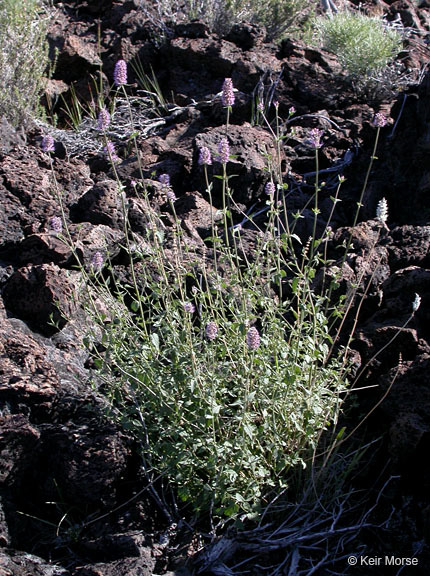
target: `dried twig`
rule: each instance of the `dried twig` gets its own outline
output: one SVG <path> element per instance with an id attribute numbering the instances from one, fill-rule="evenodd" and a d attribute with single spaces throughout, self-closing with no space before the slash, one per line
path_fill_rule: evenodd
<path id="1" fill-rule="evenodd" d="M 357 537 L 364 528 L 383 529 L 390 521 L 391 515 L 381 523 L 375 524 L 371 521 L 370 517 L 378 505 L 387 486 L 396 477 L 390 477 L 378 492 L 374 504 L 361 513 L 362 502 L 350 502 L 351 493 L 333 502 L 331 509 L 324 509 L 317 500 L 310 501 L 309 490 L 300 502 L 294 506 L 286 521 L 276 527 L 268 525 L 221 538 L 206 548 L 196 559 L 196 575 L 208 571 L 214 574 L 224 575 L 255 574 L 254 570 L 258 569 L 258 573 L 273 576 L 284 574 L 291 576 L 309 576 L 316 573 L 322 568 L 327 568 L 343 561 L 352 554 L 357 555 L 364 553 L 365 545 L 357 545 Z M 284 551 L 284 558 L 275 565 L 264 565 L 263 561 L 269 556 Z M 248 558 L 229 567 L 228 562 L 237 554 Z M 348 525 L 347 519 L 358 518 Z M 343 574 L 343 572 L 329 572 L 333 574 Z"/>

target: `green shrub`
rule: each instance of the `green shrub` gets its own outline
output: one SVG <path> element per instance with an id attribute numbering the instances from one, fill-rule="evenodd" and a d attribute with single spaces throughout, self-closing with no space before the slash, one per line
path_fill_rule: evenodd
<path id="1" fill-rule="evenodd" d="M 37 114 L 38 110 L 40 97 L 43 90 L 43 77 L 47 67 L 48 61 L 46 34 L 49 20 L 47 10 L 41 0 L 0 0 L 0 115 L 4 115 L 13 125 L 22 124 L 27 119 Z"/>
<path id="2" fill-rule="evenodd" d="M 166 173 L 159 178 L 175 223 L 169 242 L 159 216 L 152 209 L 146 182 L 136 183 L 136 189 L 146 206 L 147 227 L 144 242 L 133 236 L 126 219 L 124 247 L 129 256 L 130 273 L 104 262 L 99 253 L 93 265 L 88 294 L 89 329 L 87 343 L 110 400 L 111 414 L 141 441 L 145 469 L 150 479 L 162 476 L 185 504 L 196 513 L 225 519 L 241 513 L 253 514 L 286 487 L 289 470 L 298 465 L 305 465 L 323 430 L 336 421 L 341 406 L 340 395 L 346 391 L 348 366 L 343 351 L 335 353 L 329 326 L 341 313 L 341 305 L 335 309 L 324 294 L 315 292 L 313 285 L 317 267 L 321 264 L 320 239 L 315 237 L 318 214 L 318 182 L 315 186 L 314 234 L 304 247 L 282 215 L 287 213 L 282 185 L 274 186 L 275 173 L 267 179 L 267 218 L 256 235 L 256 245 L 252 253 L 243 251 L 241 226 L 232 228 L 230 207 L 235 203 L 228 181 L 229 146 L 226 137 L 221 139 L 218 148 L 220 161 L 211 185 L 204 165 L 208 197 L 211 203 L 214 186 L 223 206 L 213 218 L 209 248 L 189 246 L 175 212 L 175 196 Z M 125 217 L 127 212 L 121 181 L 117 183 Z M 267 166 L 281 166 L 276 158 L 270 158 Z M 94 305 L 94 289 L 99 303 Z M 314 145 L 317 158 L 319 144 Z"/>
<path id="3" fill-rule="evenodd" d="M 392 62 L 402 48 L 402 38 L 399 32 L 389 27 L 384 21 L 379 18 L 367 16 L 361 13 L 353 13 L 345 11 L 330 16 L 321 17 L 316 20 L 316 26 L 321 44 L 326 49 L 334 53 L 345 70 L 353 79 L 367 80 L 373 76 L 380 73 Z"/>
<path id="4" fill-rule="evenodd" d="M 105 352 L 96 358 L 96 364 L 105 375 L 112 402 L 113 414 L 142 441 L 147 469 L 162 475 L 175 487 L 181 500 L 191 504 L 194 511 L 226 516 L 255 512 L 262 501 L 278 493 L 286 484 L 287 472 L 309 455 L 323 429 L 336 420 L 340 406 L 339 395 L 346 388 L 345 369 L 342 359 L 336 355 L 329 359 L 331 344 L 325 312 L 326 300 L 312 292 L 308 277 L 297 275 L 292 281 L 293 297 L 281 305 L 269 286 L 276 281 L 277 267 L 266 256 L 244 270 L 232 269 L 228 276 L 201 266 L 201 257 L 189 255 L 188 266 L 178 258 L 171 263 L 152 257 L 140 258 L 138 283 L 144 290 L 128 304 L 124 286 L 115 291 L 116 304 L 110 291 L 103 292 L 106 309 L 115 311 L 109 324 L 98 323 L 104 333 L 101 343 Z M 261 340 L 256 350 L 249 347 L 249 328 L 256 320 Z M 220 248 L 217 260 L 223 269 L 230 268 L 229 250 Z M 262 254 L 272 251 L 266 240 L 257 248 Z M 218 333 L 212 340 L 210 329 Z"/>
<path id="5" fill-rule="evenodd" d="M 95 253 L 90 264 L 80 266 L 84 281 L 83 300 L 89 320 L 86 344 L 90 351 L 101 391 L 109 398 L 110 415 L 137 438 L 141 446 L 143 465 L 150 487 L 160 488 L 157 479 L 161 479 L 193 513 L 212 520 L 256 514 L 287 487 L 291 469 L 308 465 L 323 431 L 336 423 L 348 381 L 349 366 L 346 351 L 337 347 L 335 332 L 344 313 L 349 311 L 343 298 L 335 304 L 336 275 L 315 279 L 317 270 L 326 264 L 324 253 L 332 213 L 318 238 L 320 188 L 318 172 L 322 130 L 311 129 L 306 142 L 315 154 L 316 177 L 313 192 L 305 209 L 313 213 L 312 234 L 304 246 L 294 230 L 303 213 L 288 213 L 280 149 L 286 135 L 275 132 L 262 111 L 262 115 L 275 143 L 272 154 L 264 153 L 267 175 L 264 197 L 263 219 L 256 221 L 237 204 L 230 183 L 229 121 L 235 97 L 231 79 L 225 79 L 221 97 L 226 109 L 225 136 L 220 137 L 216 153 L 202 146 L 197 163 L 207 190 L 203 191 L 211 206 L 210 232 L 203 242 L 192 243 L 175 212 L 176 197 L 168 174 L 160 174 L 157 183 L 143 177 L 133 183 L 133 192 L 144 207 L 145 228 L 135 235 L 130 226 L 126 193 L 116 168 L 119 161 L 103 127 L 98 131 L 117 182 L 124 223 L 121 264 L 112 265 L 107 254 Z M 248 222 L 255 244 L 251 250 L 243 248 L 248 236 L 241 225 L 233 225 L 232 207 Z M 166 227 L 164 216 L 153 207 L 153 196 L 163 197 L 171 226 Z M 127 101 L 127 86 L 123 84 L 115 90 L 114 105 L 118 105 L 121 92 Z M 73 249 L 73 242 L 66 226 L 64 238 Z M 332 200 L 334 210 L 342 179 Z M 129 100 L 130 123 L 133 127 L 133 111 Z M 208 179 L 208 166 L 213 172 L 213 182 Z"/>
<path id="6" fill-rule="evenodd" d="M 227 33 L 234 24 L 245 21 L 265 26 L 269 39 L 279 40 L 287 30 L 298 30 L 302 23 L 315 10 L 315 2 L 311 0 L 270 0 L 263 4 L 257 0 L 189 0 L 184 10 L 189 19 L 197 18 L 207 23 L 211 30 L 221 34 Z M 182 12 L 177 0 L 157 0 L 158 10 L 161 18 L 177 18 L 177 14 Z"/>
<path id="7" fill-rule="evenodd" d="M 263 3 L 258 0 L 232 0 L 232 5 L 234 14 L 237 20 L 242 20 L 249 21 L 258 25 L 263 25 L 266 29 L 268 38 L 272 40 L 279 40 L 285 35 L 287 31 L 290 33 L 297 32 L 308 18 L 315 11 L 315 2 L 312 0 L 269 0 Z"/>
<path id="8" fill-rule="evenodd" d="M 336 422 L 347 385 L 349 367 L 345 350 L 337 348 L 332 338 L 333 328 L 343 313 L 344 301 L 333 303 L 329 295 L 336 282 L 328 279 L 326 289 L 314 289 L 316 271 L 323 263 L 323 248 L 330 232 L 327 222 L 321 237 L 316 237 L 320 190 L 317 176 L 312 197 L 313 233 L 304 246 L 293 230 L 303 215 L 299 211 L 288 220 L 280 148 L 285 135 L 275 132 L 265 118 L 275 143 L 273 154 L 264 154 L 267 168 L 264 217 L 258 224 L 237 205 L 230 184 L 229 117 L 235 99 L 231 79 L 225 79 L 222 92 L 226 110 L 226 137 L 220 137 L 216 153 L 203 146 L 199 151 L 198 164 L 207 187 L 204 194 L 212 206 L 210 228 L 205 244 L 191 244 L 174 209 L 176 199 L 168 174 L 160 174 L 158 185 L 142 177 L 133 183 L 135 193 L 145 207 L 145 227 L 138 236 L 130 228 L 125 188 L 116 171 L 117 158 L 105 132 L 99 132 L 116 178 L 123 215 L 124 233 L 122 265 L 110 265 L 109 254 L 96 253 L 89 267 L 81 264 L 86 289 L 82 293 L 89 320 L 87 342 L 102 390 L 109 400 L 110 414 L 140 442 L 145 473 L 150 484 L 161 477 L 188 509 L 206 519 L 227 519 L 241 514 L 254 515 L 286 488 L 291 469 L 307 465 L 323 431 Z M 256 233 L 254 249 L 244 250 L 245 233 L 232 220 L 233 206 Z M 163 196 L 173 226 L 166 229 L 161 215 L 152 207 L 154 194 Z M 308 145 L 314 150 L 317 175 L 322 132 L 312 128 Z M 118 101 L 120 89 L 127 100 L 126 86 L 122 84 L 113 99 Z M 65 241 L 74 246 L 66 227 Z M 209 183 L 208 166 L 213 170 L 213 181 Z M 133 125 L 131 104 L 129 122 Z"/>

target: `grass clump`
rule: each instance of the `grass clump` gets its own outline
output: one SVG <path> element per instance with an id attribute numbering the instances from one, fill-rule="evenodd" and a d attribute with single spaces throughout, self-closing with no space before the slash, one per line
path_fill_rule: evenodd
<path id="1" fill-rule="evenodd" d="M 47 9 L 42 0 L 0 0 L 0 28 L 2 32 L 0 36 L 0 116 L 4 116 L 15 126 L 20 125 L 38 113 L 39 101 L 44 85 L 44 76 L 48 63 L 48 47 L 46 36 L 49 20 Z"/>
<path id="2" fill-rule="evenodd" d="M 323 47 L 336 55 L 341 65 L 352 79 L 366 82 L 382 72 L 391 64 L 402 48 L 402 37 L 399 31 L 391 28 L 380 18 L 367 16 L 359 12 L 354 13 L 346 11 L 342 11 L 332 15 L 318 18 L 316 23 L 319 39 Z"/>
<path id="3" fill-rule="evenodd" d="M 175 0 L 159 0 L 157 4 L 160 17 L 163 21 L 172 18 L 176 19 L 181 12 L 187 20 L 199 19 L 206 23 L 210 29 L 219 34 L 227 34 L 233 25 L 245 21 L 265 27 L 269 39 L 279 40 L 285 35 L 286 31 L 297 31 L 305 20 L 315 11 L 315 3 L 311 0 L 270 0 L 263 4 L 257 0 L 188 0 L 184 6 Z"/>
<path id="4" fill-rule="evenodd" d="M 221 13 L 228 14 L 228 19 L 225 24 L 227 28 L 233 23 L 238 23 L 244 21 L 248 21 L 259 26 L 264 25 L 269 40 L 279 40 L 284 36 L 287 31 L 297 31 L 314 9 L 314 2 L 307 0 L 270 0 L 263 4 L 257 0 L 227 0 L 222 8 Z M 212 23 L 212 28 L 216 29 L 219 18 Z M 209 4 L 214 0 L 205 0 Z M 200 15 L 204 18 L 204 9 Z"/>

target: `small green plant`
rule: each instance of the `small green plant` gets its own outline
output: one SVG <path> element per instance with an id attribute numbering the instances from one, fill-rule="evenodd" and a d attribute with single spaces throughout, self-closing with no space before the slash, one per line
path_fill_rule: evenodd
<path id="1" fill-rule="evenodd" d="M 288 31 L 297 31 L 301 26 L 315 10 L 315 2 L 311 0 L 270 0 L 263 4 L 257 0 L 188 0 L 185 6 L 185 10 L 177 0 L 158 0 L 157 5 L 160 18 L 163 21 L 170 19 L 177 18 L 177 14 L 185 12 L 186 18 L 190 20 L 198 18 L 206 23 L 210 29 L 220 34 L 227 34 L 234 24 L 245 21 L 264 26 L 270 39 L 279 40 Z"/>
<path id="2" fill-rule="evenodd" d="M 144 95 L 150 98 L 153 105 L 153 109 L 156 114 L 160 115 L 160 112 L 164 112 L 168 111 L 168 105 L 163 95 L 157 79 L 151 66 L 151 77 L 145 73 L 143 65 L 140 59 L 136 57 L 132 66 L 136 74 L 138 84 L 143 90 Z"/>
<path id="3" fill-rule="evenodd" d="M 297 33 L 314 13 L 316 3 L 312 0 L 269 0 L 268 2 L 262 3 L 257 0 L 234 0 L 228 3 L 232 8 L 238 22 L 245 20 L 265 27 L 267 33 L 268 39 L 278 41 L 282 39 L 286 33 Z"/>
<path id="4" fill-rule="evenodd" d="M 336 54 L 340 63 L 352 80 L 366 81 L 379 74 L 395 59 L 402 47 L 402 37 L 399 31 L 389 27 L 381 18 L 367 16 L 359 12 L 342 11 L 332 15 L 318 18 L 315 24 L 320 42 L 324 48 Z"/>
<path id="5" fill-rule="evenodd" d="M 40 97 L 44 86 L 44 75 L 48 66 L 48 47 L 46 39 L 46 34 L 49 21 L 49 14 L 42 0 L 0 0 L 0 28 L 2 32 L 0 36 L 0 116 L 4 115 L 14 126 L 19 125 L 38 114 Z"/>

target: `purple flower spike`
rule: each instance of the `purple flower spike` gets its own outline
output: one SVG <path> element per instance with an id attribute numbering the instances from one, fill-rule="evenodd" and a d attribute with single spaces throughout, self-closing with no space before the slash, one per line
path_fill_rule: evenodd
<path id="1" fill-rule="evenodd" d="M 107 109 L 106 108 L 102 108 L 99 113 L 98 118 L 97 126 L 99 130 L 104 131 L 107 129 L 110 123 L 110 115 Z"/>
<path id="2" fill-rule="evenodd" d="M 195 308 L 194 304 L 190 302 L 187 302 L 183 304 L 183 305 L 185 312 L 191 314 L 195 312 Z"/>
<path id="3" fill-rule="evenodd" d="M 321 138 L 323 134 L 323 131 L 317 128 L 310 129 L 308 143 L 312 148 L 317 149 L 321 148 L 322 145 Z"/>
<path id="4" fill-rule="evenodd" d="M 56 151 L 55 150 L 55 143 L 53 138 L 51 135 L 47 135 L 42 138 L 42 141 L 41 146 L 43 151 L 47 153 Z"/>
<path id="5" fill-rule="evenodd" d="M 204 146 L 200 149 L 200 150 L 198 162 L 199 165 L 210 165 L 212 164 L 212 160 L 211 153 L 208 147 Z"/>
<path id="6" fill-rule="evenodd" d="M 265 193 L 270 196 L 273 196 L 275 193 L 275 184 L 272 182 L 274 181 L 268 181 L 265 187 Z"/>
<path id="7" fill-rule="evenodd" d="M 232 80 L 231 78 L 226 78 L 224 81 L 222 91 L 222 102 L 223 106 L 230 107 L 234 105 L 235 101 L 234 89 L 233 85 Z"/>
<path id="8" fill-rule="evenodd" d="M 373 125 L 376 127 L 380 128 L 384 127 L 387 123 L 387 119 L 385 115 L 380 112 L 379 112 L 375 114 L 373 121 Z"/>
<path id="9" fill-rule="evenodd" d="M 215 340 L 217 336 L 218 330 L 218 328 L 215 322 L 208 322 L 206 325 L 205 330 L 205 334 L 207 338 L 211 341 Z"/>
<path id="10" fill-rule="evenodd" d="M 104 151 L 106 155 L 111 162 L 116 163 L 120 162 L 120 158 L 117 156 L 114 144 L 110 141 L 109 140 L 104 148 Z"/>
<path id="11" fill-rule="evenodd" d="M 165 173 L 163 173 L 158 177 L 158 181 L 165 187 L 169 187 L 170 185 L 170 178 L 169 174 Z"/>
<path id="12" fill-rule="evenodd" d="M 102 254 L 98 251 L 97 250 L 92 257 L 91 261 L 91 265 L 94 271 L 99 271 L 102 269 L 104 261 Z"/>
<path id="13" fill-rule="evenodd" d="M 259 347 L 260 343 L 260 336 L 258 330 L 253 325 L 248 331 L 246 337 L 247 344 L 250 350 L 255 350 Z"/>
<path id="14" fill-rule="evenodd" d="M 54 216 L 49 219 L 48 223 L 51 229 L 55 232 L 59 234 L 62 232 L 63 227 L 61 218 L 57 216 Z"/>
<path id="15" fill-rule="evenodd" d="M 177 200 L 176 196 L 174 192 L 170 187 L 168 190 L 167 188 L 166 194 L 167 200 L 170 202 L 174 202 Z"/>
<path id="16" fill-rule="evenodd" d="M 218 161 L 222 163 L 223 164 L 227 164 L 229 160 L 230 154 L 229 144 L 227 138 L 222 138 L 218 145 L 218 158 L 217 156 Z"/>
<path id="17" fill-rule="evenodd" d="M 123 60 L 121 59 L 116 62 L 114 70 L 114 84 L 117 86 L 123 85 L 127 84 L 127 63 Z"/>

